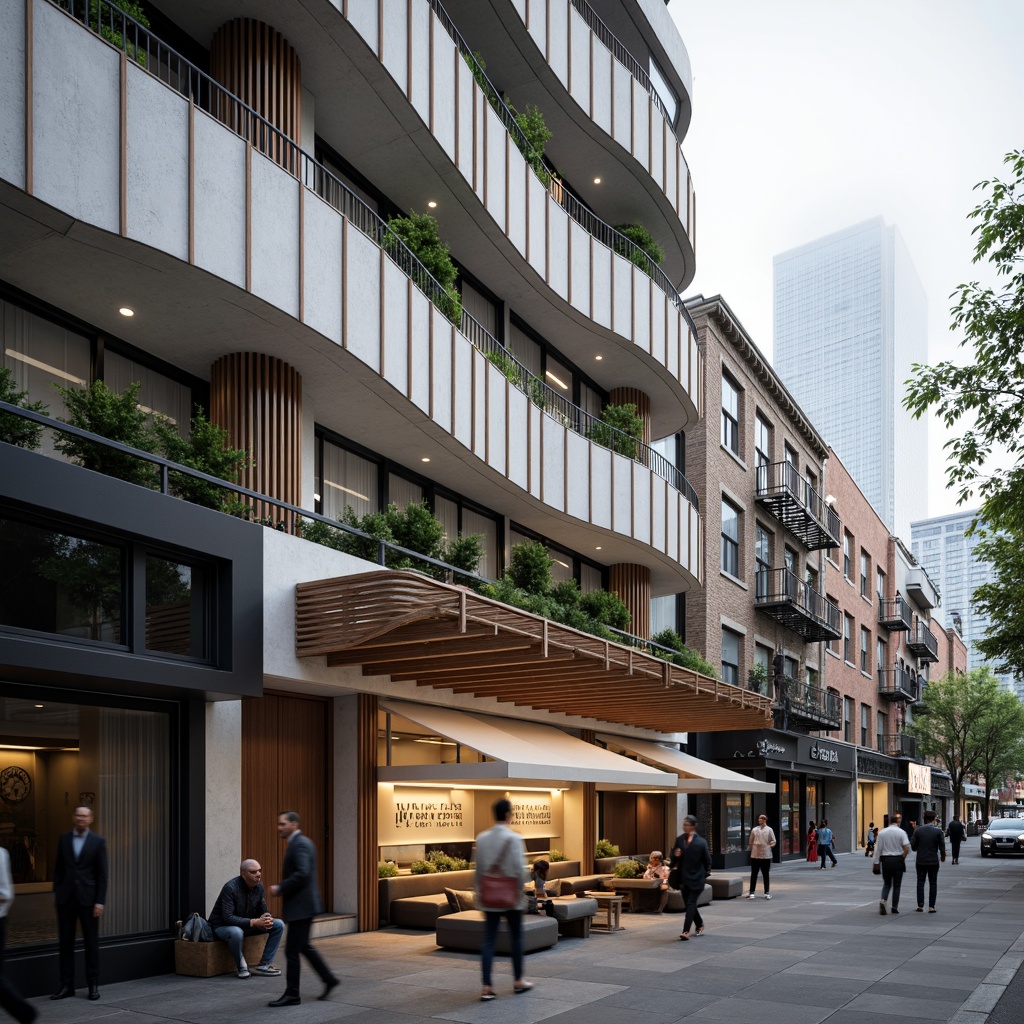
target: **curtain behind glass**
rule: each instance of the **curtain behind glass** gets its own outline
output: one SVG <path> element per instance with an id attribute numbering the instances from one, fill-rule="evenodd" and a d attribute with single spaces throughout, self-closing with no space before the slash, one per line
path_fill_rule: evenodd
<path id="1" fill-rule="evenodd" d="M 497 338 L 497 311 L 495 305 L 465 281 L 463 281 L 461 294 L 463 307 L 469 314 L 489 332 L 492 337 Z"/>
<path id="2" fill-rule="evenodd" d="M 678 631 L 678 610 L 677 595 L 668 595 L 651 599 L 650 623 L 651 635 L 655 636 L 667 629 Z"/>
<path id="3" fill-rule="evenodd" d="M 323 458 L 321 492 L 323 515 L 335 519 L 342 519 L 346 506 L 350 506 L 358 517 L 378 510 L 378 470 L 375 464 L 325 440 L 323 447 Z"/>
<path id="4" fill-rule="evenodd" d="M 462 532 L 464 536 L 481 535 L 481 545 L 483 549 L 483 556 L 477 566 L 477 573 L 489 579 L 495 578 L 497 574 L 498 554 L 498 524 L 494 519 L 464 508 L 462 518 Z"/>
<path id="5" fill-rule="evenodd" d="M 442 524 L 446 540 L 451 541 L 457 538 L 459 531 L 458 506 L 456 502 L 441 496 L 436 496 L 434 506 L 435 518 Z"/>
<path id="6" fill-rule="evenodd" d="M 167 715 L 131 710 L 102 708 L 98 712 L 99 741 L 98 758 L 97 829 L 107 840 L 110 876 L 107 901 L 101 923 L 101 934 L 120 934 L 167 929 L 170 924 L 169 889 L 170 836 L 169 831 L 169 721 Z"/>
<path id="7" fill-rule="evenodd" d="M 133 382 L 140 381 L 142 385 L 136 403 L 145 413 L 162 415 L 184 438 L 189 435 L 192 410 L 191 389 L 158 372 L 136 363 L 126 357 L 108 349 L 104 356 L 104 381 L 110 389 L 120 394 Z"/>
<path id="8" fill-rule="evenodd" d="M 516 359 L 525 366 L 533 375 L 542 377 L 541 367 L 542 359 L 540 346 L 523 331 L 512 323 L 510 330 L 508 347 Z"/>
<path id="9" fill-rule="evenodd" d="M 388 502 L 397 506 L 399 510 L 403 511 L 411 504 L 418 504 L 423 501 L 423 490 L 421 486 L 391 472 L 388 479 Z"/>

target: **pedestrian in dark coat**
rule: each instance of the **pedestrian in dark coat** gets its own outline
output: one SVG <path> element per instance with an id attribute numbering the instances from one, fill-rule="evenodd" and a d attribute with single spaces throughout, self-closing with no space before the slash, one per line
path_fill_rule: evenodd
<path id="1" fill-rule="evenodd" d="M 99 921 L 104 911 L 108 881 L 108 860 L 105 839 L 91 830 L 94 816 L 90 807 L 84 805 L 74 808 L 72 831 L 59 835 L 53 877 L 53 885 L 58 923 L 60 988 L 49 998 L 56 1000 L 74 996 L 75 990 L 74 950 L 76 927 L 80 924 L 85 952 L 86 980 L 89 1000 L 99 1000 L 98 981 L 99 955 Z"/>
<path id="2" fill-rule="evenodd" d="M 710 853 L 706 840 L 696 832 L 697 821 L 694 816 L 688 815 L 683 819 L 682 834 L 675 839 L 670 866 L 670 886 L 674 888 L 673 879 L 677 882 L 685 901 L 686 911 L 681 940 L 689 940 L 691 927 L 696 926 L 696 935 L 704 934 L 704 923 L 696 902 L 703 893 L 706 879 L 711 873 Z"/>
<path id="3" fill-rule="evenodd" d="M 967 832 L 966 827 L 955 814 L 947 826 L 946 833 L 950 841 L 952 865 L 958 864 L 959 855 L 961 844 L 967 837 Z"/>
<path id="4" fill-rule="evenodd" d="M 940 861 L 945 861 L 946 853 L 943 831 L 934 824 L 936 814 L 932 809 L 924 813 L 924 824 L 916 829 L 911 837 L 911 847 L 917 854 L 916 862 L 917 880 L 917 912 L 924 912 L 924 890 L 926 877 L 929 884 L 929 913 L 936 912 L 937 883 Z"/>
<path id="5" fill-rule="evenodd" d="M 279 837 L 288 842 L 282 868 L 282 882 L 270 887 L 271 894 L 283 896 L 282 918 L 287 926 L 285 949 L 286 963 L 286 987 L 284 995 L 267 1004 L 273 1006 L 299 1005 L 300 999 L 301 955 L 305 957 L 324 983 L 324 990 L 318 999 L 326 999 L 331 991 L 339 982 L 310 942 L 309 938 L 313 917 L 324 911 L 317 881 L 316 851 L 313 842 L 299 830 L 300 818 L 295 811 L 286 811 L 279 815 L 277 829 Z"/>

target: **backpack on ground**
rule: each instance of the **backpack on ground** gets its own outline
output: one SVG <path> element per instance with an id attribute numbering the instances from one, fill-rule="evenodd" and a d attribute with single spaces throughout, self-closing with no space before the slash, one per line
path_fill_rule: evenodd
<path id="1" fill-rule="evenodd" d="M 185 941 L 204 942 L 214 942 L 214 936 L 212 928 L 206 919 L 197 912 L 192 912 L 185 920 L 181 927 L 180 938 Z"/>

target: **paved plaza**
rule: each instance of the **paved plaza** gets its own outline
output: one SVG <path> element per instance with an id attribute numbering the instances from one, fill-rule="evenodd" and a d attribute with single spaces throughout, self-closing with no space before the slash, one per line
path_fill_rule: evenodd
<path id="1" fill-rule="evenodd" d="M 525 976 L 536 985 L 530 993 L 514 996 L 507 958 L 498 957 L 495 978 L 498 1000 L 481 1004 L 478 957 L 438 950 L 431 933 L 388 930 L 319 940 L 318 947 L 344 982 L 327 1002 L 316 1000 L 321 988 L 311 969 L 303 968 L 303 1005 L 271 1010 L 265 1003 L 283 993 L 284 978 L 239 980 L 231 976 L 207 979 L 166 976 L 101 987 L 101 1001 L 36 999 L 44 1023 L 154 1024 L 165 1020 L 204 1024 L 271 1021 L 314 1024 L 344 1019 L 352 1024 L 415 1024 L 429 1020 L 503 1024 L 543 1021 L 565 1024 L 668 1024 L 688 1017 L 742 1024 L 862 1024 L 867 1020 L 951 1021 L 955 1024 L 983 1024 L 1024 963 L 1024 860 L 979 858 L 977 840 L 972 838 L 955 868 L 948 859 L 939 874 L 938 913 L 916 913 L 913 854 L 905 877 L 899 917 L 878 915 L 879 882 L 863 854 L 840 856 L 838 868 L 824 871 L 801 862 L 772 867 L 773 899 L 717 901 L 704 910 L 707 933 L 680 943 L 681 915 L 623 915 L 624 931 L 560 940 L 554 949 L 527 955 Z"/>

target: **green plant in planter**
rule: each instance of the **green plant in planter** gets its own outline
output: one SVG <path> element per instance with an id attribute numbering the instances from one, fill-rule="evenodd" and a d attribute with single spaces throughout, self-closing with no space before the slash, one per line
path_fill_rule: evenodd
<path id="1" fill-rule="evenodd" d="M 633 402 L 622 405 L 608 405 L 602 410 L 599 421 L 595 422 L 586 435 L 589 439 L 617 453 L 635 460 L 640 450 L 639 445 L 643 435 L 644 421 L 637 413 L 637 408 Z"/>
<path id="2" fill-rule="evenodd" d="M 748 671 L 748 685 L 749 689 L 763 695 L 767 695 L 768 691 L 768 675 L 766 666 L 761 663 L 757 663 Z"/>
<path id="3" fill-rule="evenodd" d="M 465 870 L 469 868 L 469 862 L 461 858 L 453 857 L 439 850 L 432 850 L 427 853 L 426 859 L 434 866 L 434 872 L 445 872 L 450 871 Z"/>
<path id="4" fill-rule="evenodd" d="M 497 368 L 509 381 L 512 385 L 518 388 L 522 386 L 522 377 L 520 369 L 512 357 L 502 351 L 493 350 L 485 353 L 485 358 Z"/>
<path id="5" fill-rule="evenodd" d="M 617 595 L 602 589 L 598 589 L 581 595 L 580 600 L 580 608 L 586 615 L 612 628 L 625 631 L 629 625 L 631 617 L 627 606 Z"/>
<path id="6" fill-rule="evenodd" d="M 115 3 L 106 1 L 102 5 L 98 0 L 89 0 L 88 26 L 118 48 L 124 50 L 128 57 L 145 67 L 147 62 L 146 53 L 136 46 L 136 35 L 134 27 L 123 16 L 127 15 L 144 28 L 150 27 L 150 22 L 137 0 L 119 0 Z M 74 10 L 67 0 L 63 0 L 58 6 Z"/>
<path id="7" fill-rule="evenodd" d="M 539 378 L 531 376 L 528 383 L 528 390 L 530 399 L 532 403 L 542 410 L 546 409 L 549 403 L 548 392 L 544 382 Z"/>
<path id="8" fill-rule="evenodd" d="M 505 576 L 515 586 L 531 594 L 542 596 L 547 594 L 551 587 L 551 569 L 553 562 L 544 545 L 538 541 L 529 541 L 513 546 Z"/>
<path id="9" fill-rule="evenodd" d="M 646 274 L 653 277 L 655 267 L 664 260 L 664 252 L 651 233 L 640 223 L 616 225 L 614 229 L 635 245 L 631 246 L 617 237 L 613 242 L 613 249 L 633 263 Z"/>
<path id="10" fill-rule="evenodd" d="M 525 158 L 546 188 L 550 181 L 550 175 L 543 161 L 544 149 L 553 134 L 546 124 L 543 114 L 535 104 L 530 104 L 521 112 L 510 106 L 516 122 L 525 137 L 527 147 L 523 148 L 521 140 L 513 136 Z"/>
<path id="11" fill-rule="evenodd" d="M 40 425 L 10 413 L 0 412 L 0 441 L 35 451 L 40 446 L 42 434 L 44 428 Z M 29 392 L 16 390 L 12 371 L 8 368 L 0 366 L 0 401 L 8 403 L 35 412 L 46 414 L 48 407 L 41 401 L 29 403 L 25 401 Z"/>
<path id="12" fill-rule="evenodd" d="M 634 879 L 642 876 L 645 870 L 644 866 L 637 861 L 632 859 L 622 862 L 614 866 L 613 871 L 614 877 L 624 879 Z"/>
<path id="13" fill-rule="evenodd" d="M 620 852 L 619 847 L 605 838 L 598 838 L 595 849 L 595 859 L 600 859 L 619 856 Z"/>
<path id="14" fill-rule="evenodd" d="M 412 863 L 410 869 L 411 874 L 417 875 L 433 873 L 435 869 L 432 863 L 427 860 L 417 860 Z"/>
<path id="15" fill-rule="evenodd" d="M 564 862 L 568 859 L 566 855 L 559 850 L 555 849 L 551 849 L 548 859 L 550 863 Z"/>
<path id="16" fill-rule="evenodd" d="M 153 427 L 167 458 L 182 465 L 232 482 L 236 481 L 247 460 L 246 451 L 229 447 L 227 430 L 209 422 L 200 406 L 192 419 L 189 437 L 183 438 L 169 421 L 158 418 Z M 192 503 L 234 514 L 242 514 L 249 507 L 231 492 L 217 486 L 176 471 L 170 471 L 168 481 L 171 493 Z"/>
<path id="17" fill-rule="evenodd" d="M 380 861 L 378 864 L 378 878 L 384 878 L 397 877 L 399 874 L 398 866 L 393 862 L 387 861 Z"/>
<path id="18" fill-rule="evenodd" d="M 382 240 L 382 246 L 399 264 L 404 266 L 400 242 L 404 244 L 418 260 L 423 269 L 415 266 L 408 268 L 410 275 L 419 288 L 432 296 L 434 292 L 430 278 L 442 287 L 444 295 L 434 297 L 439 309 L 457 326 L 461 323 L 462 313 L 461 296 L 455 287 L 458 271 L 450 257 L 450 249 L 440 238 L 438 221 L 431 214 L 411 212 L 409 216 L 389 218 L 387 231 Z"/>
<path id="19" fill-rule="evenodd" d="M 150 415 L 139 408 L 138 398 L 141 382 L 132 382 L 119 396 L 102 381 L 96 381 L 84 389 L 52 385 L 64 399 L 69 416 L 63 421 L 122 444 L 150 453 L 156 453 L 159 439 L 151 423 Z M 154 465 L 131 455 L 119 452 L 98 443 L 62 433 L 53 441 L 57 449 L 86 468 L 136 484 L 152 487 L 157 478 Z"/>
<path id="20" fill-rule="evenodd" d="M 672 655 L 662 651 L 651 652 L 656 656 L 684 668 L 699 672 L 712 678 L 718 678 L 718 673 L 716 669 L 696 652 L 687 646 L 677 632 L 667 628 L 651 638 L 654 643 L 672 650 Z"/>

